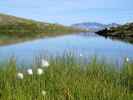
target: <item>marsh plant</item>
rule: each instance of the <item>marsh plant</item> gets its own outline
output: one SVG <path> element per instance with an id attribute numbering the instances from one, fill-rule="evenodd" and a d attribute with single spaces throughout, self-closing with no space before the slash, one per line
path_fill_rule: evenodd
<path id="1" fill-rule="evenodd" d="M 35 68 L 31 67 L 24 70 L 18 67 L 19 66 L 14 63 L 16 62 L 10 62 L 5 64 L 1 64 L 0 73 L 0 99 L 3 100 L 132 100 L 133 98 L 133 64 L 130 62 L 125 61 L 125 62 L 122 67 L 118 69 L 118 67 L 113 65 L 114 64 L 111 65 L 104 63 L 97 62 L 97 60 L 92 60 L 90 63 L 86 64 L 79 64 L 74 58 L 68 57 L 61 57 L 54 59 L 50 59 L 49 61 L 45 60 L 41 60 L 43 61 Z"/>

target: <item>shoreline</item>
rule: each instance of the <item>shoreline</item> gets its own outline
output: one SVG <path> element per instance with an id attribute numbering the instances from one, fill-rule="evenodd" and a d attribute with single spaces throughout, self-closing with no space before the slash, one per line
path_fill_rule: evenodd
<path id="1" fill-rule="evenodd" d="M 124 41 L 131 43 L 133 43 L 133 34 L 128 34 L 124 32 L 119 32 L 111 30 L 108 30 L 106 27 L 106 29 L 98 31 L 99 32 L 95 32 L 96 34 L 106 37 L 106 38 L 109 37 L 112 39 L 116 39 Z"/>

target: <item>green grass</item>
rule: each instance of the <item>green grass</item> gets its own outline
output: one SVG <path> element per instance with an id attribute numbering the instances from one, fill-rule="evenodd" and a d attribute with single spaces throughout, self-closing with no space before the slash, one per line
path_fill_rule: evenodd
<path id="1" fill-rule="evenodd" d="M 25 71 L 26 69 L 17 68 L 20 67 L 14 63 L 16 62 L 12 61 L 4 64 L 1 64 L 0 73 L 0 100 L 133 100 L 133 65 L 130 63 L 125 63 L 121 69 L 115 68 L 117 66 L 110 65 L 103 63 L 97 63 L 97 61 L 92 59 L 91 63 L 87 64 L 80 63 L 75 60 L 75 59 L 70 57 L 66 58 L 62 57 L 64 58 L 58 58 L 55 60 L 49 60 L 50 65 L 48 68 L 44 68 L 44 73 L 40 76 L 39 77 L 36 73 L 36 68 L 41 67 L 40 64 L 34 64 L 33 70 L 34 72 L 32 76 L 28 75 Z M 24 79 L 18 79 L 16 76 L 18 72 L 23 72 L 24 74 Z M 45 97 L 42 93 L 43 90 L 46 91 Z"/>

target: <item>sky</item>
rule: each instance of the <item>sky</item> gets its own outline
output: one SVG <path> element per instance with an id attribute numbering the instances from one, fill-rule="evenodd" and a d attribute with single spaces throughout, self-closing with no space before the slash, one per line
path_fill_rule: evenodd
<path id="1" fill-rule="evenodd" d="M 109 23 L 115 22 L 117 23 L 121 23 L 132 22 L 133 20 L 133 8 L 132 3 L 133 5 L 133 0 L 0 0 L 0 13 L 3 13 L 21 17 L 32 19 L 40 21 L 55 23 L 61 23 L 59 24 L 69 25 L 82 22 L 90 22 Z"/>

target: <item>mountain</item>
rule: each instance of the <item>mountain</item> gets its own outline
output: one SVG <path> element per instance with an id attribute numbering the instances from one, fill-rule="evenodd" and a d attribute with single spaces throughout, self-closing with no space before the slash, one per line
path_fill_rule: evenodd
<path id="1" fill-rule="evenodd" d="M 106 25 L 104 24 L 93 22 L 89 22 L 87 23 L 83 23 L 73 24 L 72 26 L 76 28 L 88 30 L 94 31 L 94 32 L 105 29 L 105 28 L 116 27 L 119 25 L 115 23 L 114 23 Z"/>
<path id="2" fill-rule="evenodd" d="M 105 28 L 105 25 L 98 23 L 94 23 L 96 22 L 92 23 L 91 22 L 89 23 L 82 23 L 74 24 L 71 26 L 76 28 L 88 30 L 95 31 L 101 30 Z"/>
<path id="3" fill-rule="evenodd" d="M 32 20 L 28 19 L 21 18 L 9 15 L 4 14 L 0 14 L 0 44 L 1 44 L 6 41 L 7 43 L 7 41 L 11 42 L 9 41 L 28 39 L 26 40 L 33 38 L 37 38 L 39 37 L 50 36 L 64 34 L 68 34 L 74 32 L 80 32 L 81 30 L 70 27 L 68 27 L 58 24 L 54 24 L 42 22 Z"/>
<path id="4" fill-rule="evenodd" d="M 106 24 L 106 28 L 116 27 L 120 26 L 120 25 L 116 23 L 112 23 L 107 25 Z"/>

